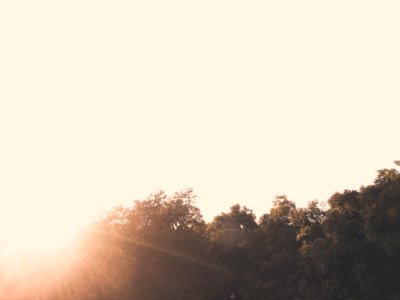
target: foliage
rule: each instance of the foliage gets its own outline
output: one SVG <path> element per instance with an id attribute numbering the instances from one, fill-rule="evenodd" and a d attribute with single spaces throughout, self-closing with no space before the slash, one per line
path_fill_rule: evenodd
<path id="1" fill-rule="evenodd" d="M 151 195 L 142 201 L 137 201 L 130 207 L 116 207 L 95 224 L 83 239 L 79 251 L 79 262 L 69 272 L 62 285 L 49 292 L 44 299 L 253 299 L 295 299 L 299 300 L 346 299 L 400 299 L 400 173 L 395 169 L 379 170 L 374 184 L 356 190 L 348 190 L 333 194 L 329 199 L 327 208 L 317 201 L 311 201 L 306 208 L 299 208 L 285 196 L 277 196 L 269 212 L 262 215 L 258 222 L 252 210 L 238 204 L 231 207 L 229 212 L 216 216 L 212 222 L 206 223 L 195 203 L 196 197 L 191 189 L 178 192 L 170 196 L 161 191 Z"/>

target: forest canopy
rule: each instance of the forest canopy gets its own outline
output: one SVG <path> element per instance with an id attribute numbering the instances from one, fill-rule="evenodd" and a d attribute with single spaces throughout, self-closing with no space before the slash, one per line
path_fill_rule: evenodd
<path id="1" fill-rule="evenodd" d="M 120 206 L 109 211 L 82 236 L 74 259 L 59 259 L 56 264 L 59 278 L 44 277 L 30 282 L 30 287 L 18 295 L 50 300 L 63 299 L 217 299 L 322 299 L 400 299 L 400 175 L 397 169 L 384 169 L 379 171 L 374 183 L 357 189 L 334 193 L 328 200 L 326 207 L 317 201 L 309 202 L 308 207 L 299 207 L 285 196 L 276 197 L 270 210 L 257 219 L 252 210 L 239 204 L 233 205 L 228 212 L 219 214 L 210 222 L 205 222 L 199 209 L 196 205 L 196 196 L 191 188 L 169 195 L 162 191 L 149 195 L 145 200 L 135 201 L 131 207 Z"/>

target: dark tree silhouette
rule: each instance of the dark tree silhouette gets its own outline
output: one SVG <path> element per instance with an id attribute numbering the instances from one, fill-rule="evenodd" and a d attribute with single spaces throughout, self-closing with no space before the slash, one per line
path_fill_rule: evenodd
<path id="1" fill-rule="evenodd" d="M 346 190 L 340 193 L 335 193 L 328 199 L 327 208 L 316 201 L 310 202 L 306 208 L 299 208 L 285 196 L 276 197 L 272 208 L 257 221 L 251 210 L 238 204 L 231 207 L 229 212 L 220 214 L 207 224 L 195 204 L 196 196 L 190 188 L 169 196 L 162 191 L 153 194 L 141 201 L 135 201 L 131 207 L 117 207 L 106 214 L 83 235 L 73 257 L 53 262 L 52 268 L 40 271 L 41 276 L 35 276 L 33 271 L 22 276 L 11 285 L 0 286 L 16 290 L 21 282 L 30 282 L 30 289 L 19 295 L 49 300 L 68 299 L 119 299 L 189 299 L 274 299 L 281 300 L 386 299 L 391 300 L 400 299 L 400 173 L 395 169 L 384 169 L 379 171 L 374 183 L 356 190 Z M 0 269 L 0 279 L 5 280 L 4 270 Z M 51 278 L 51 270 L 57 270 L 57 276 Z"/>

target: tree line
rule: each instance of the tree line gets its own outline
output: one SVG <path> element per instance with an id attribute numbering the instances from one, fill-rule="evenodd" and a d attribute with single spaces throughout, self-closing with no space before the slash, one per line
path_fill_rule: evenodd
<path id="1" fill-rule="evenodd" d="M 183 300 L 216 299 L 328 300 L 339 299 L 400 299 L 400 173 L 395 169 L 384 169 L 379 171 L 374 183 L 356 190 L 346 190 L 332 195 L 325 206 L 314 200 L 306 207 L 297 208 L 294 202 L 283 196 L 277 196 L 271 209 L 257 220 L 253 211 L 238 204 L 231 207 L 229 212 L 219 214 L 210 222 L 205 222 L 195 202 L 196 196 L 191 189 L 168 195 L 162 191 L 152 194 L 144 200 L 135 202 L 131 207 L 118 207 L 110 211 L 91 227 L 83 238 L 80 247 L 80 262 L 68 270 L 61 283 L 46 293 L 46 300 L 69 299 L 142 299 L 147 300 L 170 299 Z"/>

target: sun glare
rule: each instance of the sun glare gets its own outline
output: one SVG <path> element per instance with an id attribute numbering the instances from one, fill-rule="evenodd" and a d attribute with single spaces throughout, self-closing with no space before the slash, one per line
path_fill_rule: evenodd
<path id="1" fill-rule="evenodd" d="M 16 218 L 8 218 L 8 221 L 3 218 L 0 229 L 0 251 L 11 253 L 50 253 L 71 245 L 79 232 L 83 227 L 83 223 L 66 218 L 62 216 L 52 215 L 50 217 L 46 214 L 39 215 L 35 214 L 35 218 L 25 216 Z"/>
<path id="2" fill-rule="evenodd" d="M 51 252 L 61 248 L 67 245 L 72 242 L 73 238 L 73 232 L 64 229 L 60 232 L 59 228 L 50 225 L 46 228 L 38 227 L 34 226 L 28 229 L 23 230 L 12 230 L 8 233 L 3 242 L 6 249 L 13 251 L 24 252 Z"/>

